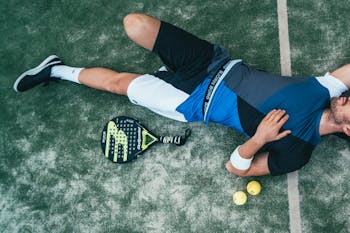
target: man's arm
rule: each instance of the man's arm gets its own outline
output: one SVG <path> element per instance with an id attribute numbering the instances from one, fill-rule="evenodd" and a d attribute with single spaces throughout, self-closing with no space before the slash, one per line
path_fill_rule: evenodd
<path id="1" fill-rule="evenodd" d="M 267 163 L 268 153 L 263 153 L 254 158 L 250 166 L 246 169 L 241 169 L 240 162 L 241 161 L 245 163 L 254 157 L 254 156 L 265 144 L 269 142 L 278 140 L 286 136 L 292 132 L 290 130 L 286 130 L 282 132 L 279 132 L 284 123 L 288 120 L 289 116 L 285 112 L 284 110 L 271 110 L 264 118 L 259 125 L 256 132 L 253 137 L 252 137 L 242 145 L 238 147 L 231 157 L 230 161 L 227 162 L 226 167 L 231 173 L 241 176 L 255 176 L 264 175 L 269 173 L 269 171 Z M 233 164 L 236 162 L 238 164 Z M 234 157 L 232 160 L 232 156 Z"/>
<path id="2" fill-rule="evenodd" d="M 268 166 L 268 157 L 269 153 L 267 152 L 266 152 L 259 154 L 255 155 L 250 168 L 249 169 L 245 171 L 239 170 L 233 167 L 230 161 L 227 161 L 226 165 L 226 169 L 232 174 L 233 174 L 244 177 L 247 176 L 261 176 L 265 175 L 270 174 L 270 172 Z"/>

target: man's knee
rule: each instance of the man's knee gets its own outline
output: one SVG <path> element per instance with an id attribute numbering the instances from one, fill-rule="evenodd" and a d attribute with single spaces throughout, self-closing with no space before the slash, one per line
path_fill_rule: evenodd
<path id="1" fill-rule="evenodd" d="M 124 16 L 124 27 L 125 31 L 129 38 L 139 45 L 151 51 L 152 51 L 160 28 L 160 20 L 148 15 L 142 14 L 132 13 Z"/>
<path id="2" fill-rule="evenodd" d="M 123 89 L 123 80 L 119 78 L 119 74 L 114 77 L 114 78 L 106 80 L 103 84 L 105 90 L 111 92 L 111 93 L 120 94 L 125 94 L 126 90 Z"/>
<path id="3" fill-rule="evenodd" d="M 140 76 L 140 74 L 132 73 L 123 73 L 123 72 L 115 75 L 109 79 L 105 81 L 104 85 L 104 89 L 107 91 L 117 94 L 123 95 L 127 95 L 127 90 L 130 83 L 136 78 Z"/>
<path id="4" fill-rule="evenodd" d="M 146 15 L 143 14 L 131 13 L 124 17 L 123 23 L 124 25 L 124 29 L 128 36 L 129 37 L 132 39 L 133 39 L 139 35 L 142 31 L 143 25 L 145 21 Z"/>

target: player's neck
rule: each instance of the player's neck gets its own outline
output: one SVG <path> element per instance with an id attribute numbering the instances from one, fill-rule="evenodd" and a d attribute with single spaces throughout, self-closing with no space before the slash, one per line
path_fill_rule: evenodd
<path id="1" fill-rule="evenodd" d="M 342 126 L 335 122 L 334 117 L 331 112 L 330 109 L 326 109 L 323 113 L 321 117 L 319 128 L 319 132 L 321 136 L 323 136 L 329 134 L 338 132 L 342 132 Z"/>

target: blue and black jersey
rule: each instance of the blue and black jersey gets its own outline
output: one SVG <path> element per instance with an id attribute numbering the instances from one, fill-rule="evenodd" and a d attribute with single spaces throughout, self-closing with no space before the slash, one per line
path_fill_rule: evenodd
<path id="1" fill-rule="evenodd" d="M 229 72 L 219 86 L 213 98 L 208 115 L 210 121 L 231 127 L 250 136 L 254 135 L 259 124 L 266 114 L 274 109 L 284 109 L 290 116 L 289 120 L 284 124 L 283 128 L 291 130 L 293 132 L 281 140 L 269 143 L 264 147 L 269 153 L 268 166 L 272 175 L 277 175 L 287 173 L 299 169 L 309 161 L 312 152 L 314 148 L 320 140 L 319 127 L 320 120 L 323 112 L 329 105 L 330 96 L 327 88 L 323 86 L 313 77 L 286 77 L 274 75 L 265 71 L 257 70 L 248 66 L 243 63 L 238 63 Z M 202 93 L 206 91 L 206 86 L 198 86 L 191 97 L 178 107 L 179 111 L 183 111 L 188 121 L 198 121 L 196 115 L 203 115 L 201 109 L 197 106 L 193 108 L 193 101 L 190 99 L 197 99 L 196 95 L 202 96 Z M 199 109 L 199 113 L 195 114 L 192 110 L 195 108 Z M 202 84 L 206 84 L 205 80 Z"/>

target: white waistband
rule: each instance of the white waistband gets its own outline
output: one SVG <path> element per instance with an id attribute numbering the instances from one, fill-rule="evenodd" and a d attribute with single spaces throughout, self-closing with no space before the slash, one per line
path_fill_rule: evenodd
<path id="1" fill-rule="evenodd" d="M 211 106 L 211 103 L 217 89 L 224 78 L 231 69 L 233 66 L 242 61 L 243 60 L 237 59 L 236 60 L 232 60 L 227 64 L 223 73 L 220 77 L 216 84 L 215 85 L 209 99 L 207 106 L 204 113 L 204 122 L 207 124 L 209 120 L 207 117 L 209 110 Z"/>

